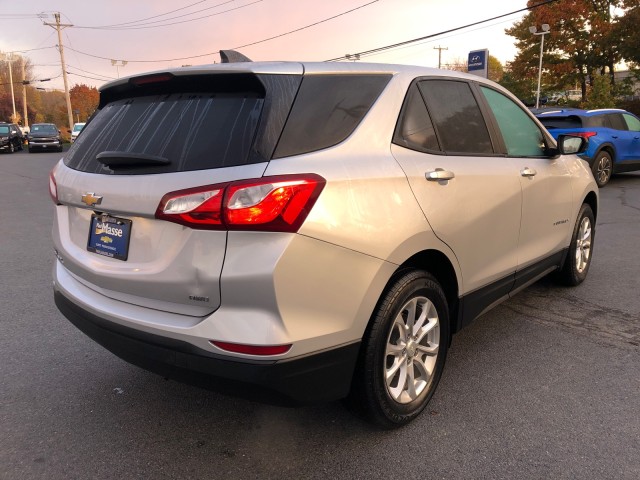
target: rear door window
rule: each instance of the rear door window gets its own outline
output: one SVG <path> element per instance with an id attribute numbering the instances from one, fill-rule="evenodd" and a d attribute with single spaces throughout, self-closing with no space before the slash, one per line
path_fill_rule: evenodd
<path id="1" fill-rule="evenodd" d="M 420 91 L 425 99 L 432 120 L 436 128 L 442 149 L 447 153 L 478 154 L 493 154 L 494 152 L 490 136 L 479 106 L 473 94 L 469 85 L 465 82 L 453 80 L 423 80 L 418 83 Z"/>
<path id="2" fill-rule="evenodd" d="M 617 130 L 627 130 L 627 124 L 624 119 L 622 115 L 618 113 L 613 113 L 611 114 L 607 114 L 607 118 L 610 124 L 610 128 Z"/>
<path id="3" fill-rule="evenodd" d="M 433 124 L 430 118 L 423 98 L 416 84 L 413 84 L 408 91 L 403 108 L 401 112 L 394 136 L 394 143 L 404 147 L 419 151 L 435 152 L 440 151 L 440 148 Z"/>

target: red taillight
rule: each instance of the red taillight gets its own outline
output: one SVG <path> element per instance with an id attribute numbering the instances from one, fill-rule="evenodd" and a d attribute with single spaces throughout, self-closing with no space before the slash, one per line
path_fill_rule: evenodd
<path id="1" fill-rule="evenodd" d="M 155 217 L 194 228 L 205 229 L 224 229 L 222 222 L 222 201 L 226 184 L 219 184 L 173 192 L 165 195 L 162 199 L 156 211 Z"/>
<path id="2" fill-rule="evenodd" d="M 229 230 L 251 230 L 296 232 L 303 223 L 325 184 L 325 179 L 314 174 L 276 176 L 201 187 L 169 193 L 162 198 L 155 217 L 198 229 Z"/>
<path id="3" fill-rule="evenodd" d="M 52 171 L 49 176 L 49 191 L 51 198 L 54 203 L 54 204 L 59 205 L 61 204 L 58 199 L 57 189 L 57 185 Z"/>
<path id="4" fill-rule="evenodd" d="M 223 350 L 236 353 L 262 356 L 277 355 L 283 354 L 289 351 L 292 345 L 291 344 L 283 345 L 271 345 L 263 346 L 239 344 L 226 342 L 223 342 L 211 340 L 210 343 Z"/>
<path id="5" fill-rule="evenodd" d="M 586 132 L 572 132 L 570 135 L 584 138 L 588 140 L 589 138 L 597 135 L 597 132 L 593 131 L 588 131 Z"/>

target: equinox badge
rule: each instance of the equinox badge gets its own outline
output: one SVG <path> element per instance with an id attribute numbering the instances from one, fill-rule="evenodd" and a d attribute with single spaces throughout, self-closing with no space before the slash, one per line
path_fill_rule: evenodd
<path id="1" fill-rule="evenodd" d="M 90 207 L 91 207 L 95 205 L 99 205 L 101 202 L 103 197 L 101 196 L 96 196 L 91 192 L 87 192 L 86 194 L 82 195 L 81 200 L 84 203 Z"/>

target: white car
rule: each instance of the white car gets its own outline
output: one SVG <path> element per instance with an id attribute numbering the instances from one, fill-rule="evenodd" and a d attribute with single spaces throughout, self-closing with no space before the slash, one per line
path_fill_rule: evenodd
<path id="1" fill-rule="evenodd" d="M 75 123 L 72 130 L 71 135 L 71 143 L 74 143 L 76 139 L 86 124 L 87 123 Z"/>

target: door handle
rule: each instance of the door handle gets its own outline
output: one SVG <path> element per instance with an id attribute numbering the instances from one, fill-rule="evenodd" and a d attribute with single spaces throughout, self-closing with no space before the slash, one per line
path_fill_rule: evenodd
<path id="1" fill-rule="evenodd" d="M 437 168 L 433 171 L 429 171 L 425 173 L 425 178 L 429 181 L 447 181 L 452 179 L 456 176 L 453 172 L 445 170 L 441 168 Z"/>
<path id="2" fill-rule="evenodd" d="M 537 173 L 537 171 L 528 167 L 526 167 L 520 171 L 521 176 L 526 177 L 532 177 L 536 175 Z"/>
<path id="3" fill-rule="evenodd" d="M 613 140 L 614 139 L 617 139 L 619 137 L 616 135 L 612 135 Z"/>

